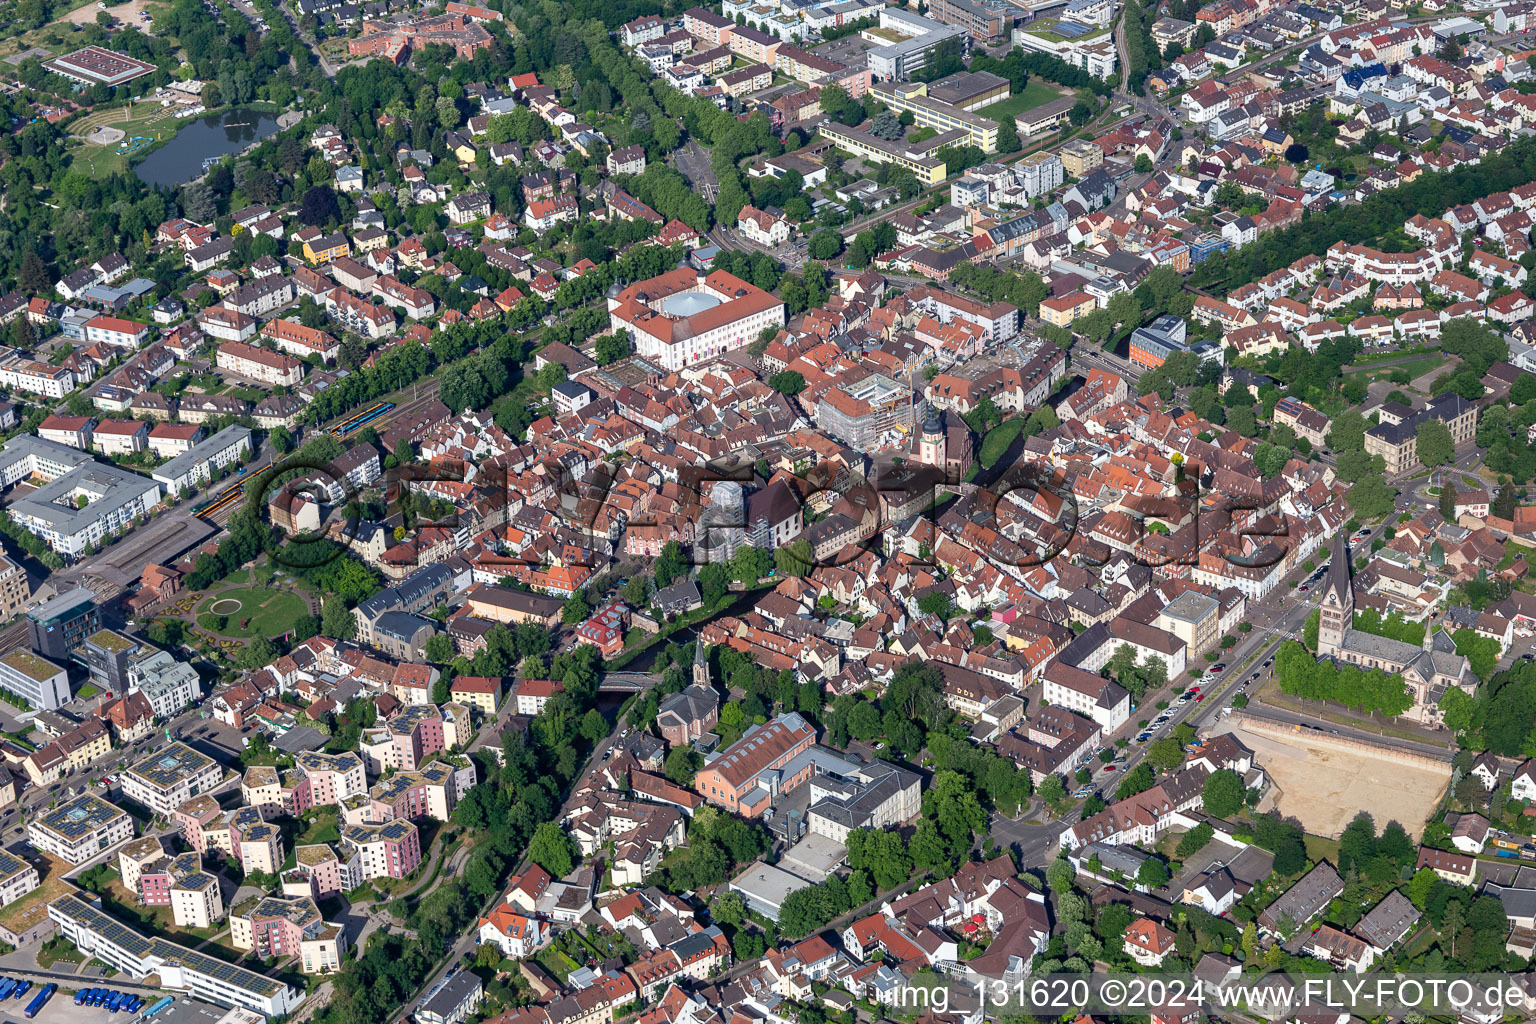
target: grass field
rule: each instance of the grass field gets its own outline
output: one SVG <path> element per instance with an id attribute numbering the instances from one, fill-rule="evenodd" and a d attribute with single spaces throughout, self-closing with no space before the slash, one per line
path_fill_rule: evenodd
<path id="1" fill-rule="evenodd" d="M 1068 95 L 1063 91 L 1031 79 L 1026 84 L 1024 90 L 1003 101 L 981 109 L 976 112 L 1011 127 L 1013 119 L 1018 114 Z"/>
<path id="2" fill-rule="evenodd" d="M 122 130 L 128 137 L 141 136 L 152 139 L 169 138 L 177 131 L 179 122 L 168 115 L 166 108 L 150 103 L 142 103 L 127 107 L 114 108 L 85 115 L 70 126 L 71 133 L 79 138 L 100 125 Z M 128 154 L 119 154 L 116 145 L 96 145 L 79 141 L 72 143 L 72 154 L 77 168 L 96 176 L 127 171 L 129 164 Z"/>
<path id="3" fill-rule="evenodd" d="M 1016 418 L 991 429 L 983 441 L 978 454 L 978 459 L 982 466 L 989 469 L 1005 454 L 1026 425 L 1026 418 Z"/>
<path id="4" fill-rule="evenodd" d="M 239 588 L 219 592 L 216 597 L 204 600 L 198 608 L 197 623 L 203 629 L 233 638 L 261 636 L 272 637 L 292 629 L 296 620 L 306 612 L 306 603 L 299 595 L 289 592 L 255 588 Z M 215 629 L 213 621 L 218 614 L 223 614 L 227 620 L 223 629 Z M 237 611 L 230 602 L 240 602 Z"/>
<path id="5" fill-rule="evenodd" d="M 1412 380 L 1436 370 L 1450 360 L 1444 355 L 1434 354 L 1395 365 L 1353 370 L 1347 374 L 1351 377 L 1361 377 L 1369 383 L 1379 380 L 1388 380 L 1395 371 L 1405 371 Z M 1404 388 L 1409 385 L 1399 385 Z"/>

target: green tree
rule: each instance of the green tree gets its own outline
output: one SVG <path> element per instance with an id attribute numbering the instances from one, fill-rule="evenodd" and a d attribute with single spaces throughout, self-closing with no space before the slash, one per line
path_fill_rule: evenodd
<path id="1" fill-rule="evenodd" d="M 1041 781 L 1037 792 L 1039 796 L 1049 804 L 1059 804 L 1066 796 L 1065 785 L 1059 775 L 1053 773 L 1048 775 Z"/>
<path id="2" fill-rule="evenodd" d="M 1137 883 L 1150 889 L 1159 889 L 1167 884 L 1170 876 L 1166 866 L 1159 860 L 1154 857 L 1141 862 L 1137 872 Z"/>
<path id="3" fill-rule="evenodd" d="M 811 238 L 808 244 L 808 254 L 811 258 L 821 260 L 833 260 L 842 252 L 844 242 L 841 234 L 834 230 L 825 230 L 817 233 Z"/>
<path id="4" fill-rule="evenodd" d="M 691 786 L 695 775 L 702 766 L 702 757 L 690 747 L 679 746 L 673 748 L 668 754 L 663 764 L 663 773 L 671 781 L 680 786 Z"/>
<path id="5" fill-rule="evenodd" d="M 568 625 L 575 625 L 584 621 L 591 613 L 591 608 L 587 601 L 584 591 L 578 589 L 567 599 L 562 609 L 562 621 Z"/>
<path id="6" fill-rule="evenodd" d="M 792 397 L 798 394 L 805 389 L 806 383 L 804 377 L 798 371 L 785 370 L 774 374 L 768 379 L 769 386 L 784 395 Z"/>
<path id="7" fill-rule="evenodd" d="M 1382 474 L 1373 472 L 1360 477 L 1346 495 L 1346 501 L 1357 516 L 1363 519 L 1376 519 L 1387 515 L 1394 511 L 1397 489 L 1388 485 Z"/>
<path id="8" fill-rule="evenodd" d="M 1174 855 L 1181 859 L 1188 858 L 1208 844 L 1214 836 L 1214 828 L 1208 823 L 1202 822 L 1181 836 Z"/>
<path id="9" fill-rule="evenodd" d="M 529 843 L 528 857 L 558 880 L 571 873 L 575 865 L 577 853 L 574 843 L 558 823 L 553 821 L 544 821 L 537 826 Z"/>
<path id="10" fill-rule="evenodd" d="M 1165 737 L 1154 742 L 1148 746 L 1146 755 L 1147 761 L 1160 772 L 1172 772 L 1183 764 L 1185 759 L 1182 746 L 1176 739 Z"/>
<path id="11" fill-rule="evenodd" d="M 1228 769 L 1220 769 L 1205 780 L 1202 798 L 1203 807 L 1206 813 L 1219 818 L 1229 817 L 1242 808 L 1246 794 L 1242 779 L 1236 772 Z"/>
<path id="12" fill-rule="evenodd" d="M 434 633 L 423 645 L 423 654 L 427 661 L 438 664 L 445 664 L 452 660 L 455 654 L 454 645 L 451 638 L 445 633 Z"/>
<path id="13" fill-rule="evenodd" d="M 1455 456 L 1454 441 L 1448 427 L 1439 420 L 1431 418 L 1419 424 L 1416 432 L 1417 442 L 1417 453 L 1420 461 L 1427 467 L 1446 465 L 1452 462 Z"/>
<path id="14" fill-rule="evenodd" d="M 779 575 L 801 577 L 808 575 L 815 566 L 813 556 L 808 540 L 804 537 L 798 537 L 787 546 L 774 549 L 774 562 Z"/>
<path id="15" fill-rule="evenodd" d="M 580 730 L 581 736 L 591 744 L 595 744 L 609 734 L 609 727 L 605 718 L 595 707 L 587 711 L 581 721 Z"/>

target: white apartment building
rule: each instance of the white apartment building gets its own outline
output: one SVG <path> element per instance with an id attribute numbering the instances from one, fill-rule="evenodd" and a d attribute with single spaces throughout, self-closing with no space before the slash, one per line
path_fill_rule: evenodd
<path id="1" fill-rule="evenodd" d="M 217 362 L 218 368 L 273 386 L 296 386 L 303 381 L 304 365 L 300 361 L 286 354 L 249 345 L 242 342 L 226 342 L 219 347 Z"/>
<path id="2" fill-rule="evenodd" d="M 75 865 L 83 864 L 133 837 L 133 819 L 122 810 L 94 795 L 86 793 L 47 813 L 33 818 L 27 826 L 28 841 L 40 851 Z"/>
<path id="3" fill-rule="evenodd" d="M 1129 693 L 1114 682 L 1055 660 L 1046 670 L 1042 678 L 1042 700 L 1049 704 L 1066 707 L 1090 718 L 1100 726 L 1104 734 L 1108 735 L 1116 730 L 1128 720 L 1130 711 Z"/>
<path id="4" fill-rule="evenodd" d="M 182 743 L 176 742 L 153 752 L 122 774 L 121 783 L 124 794 L 158 814 L 168 817 L 182 803 L 217 786 L 224 775 L 218 762 Z"/>

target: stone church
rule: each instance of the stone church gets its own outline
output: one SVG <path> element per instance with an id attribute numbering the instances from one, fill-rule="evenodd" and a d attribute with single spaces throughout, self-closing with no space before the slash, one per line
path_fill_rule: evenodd
<path id="1" fill-rule="evenodd" d="M 1455 686 L 1471 695 L 1477 683 L 1467 659 L 1456 652 L 1454 642 L 1444 629 L 1427 626 L 1422 647 L 1390 638 L 1353 629 L 1354 601 L 1345 531 L 1341 530 L 1332 539 L 1331 561 L 1320 608 L 1317 655 L 1368 669 L 1380 669 L 1404 678 L 1414 703 L 1403 716 L 1418 723 L 1439 727 L 1444 716 L 1439 703 L 1449 687 Z"/>

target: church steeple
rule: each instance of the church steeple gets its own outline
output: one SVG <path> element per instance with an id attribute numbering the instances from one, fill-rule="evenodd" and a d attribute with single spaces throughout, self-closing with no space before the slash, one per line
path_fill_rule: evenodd
<path id="1" fill-rule="evenodd" d="M 1332 538 L 1329 570 L 1319 611 L 1318 655 L 1330 655 L 1342 645 L 1344 634 L 1352 627 L 1354 606 L 1346 532 L 1341 528 Z"/>
<path id="2" fill-rule="evenodd" d="M 692 669 L 692 684 L 707 688 L 711 686 L 709 660 L 704 641 L 700 637 L 696 642 L 695 654 Z"/>

